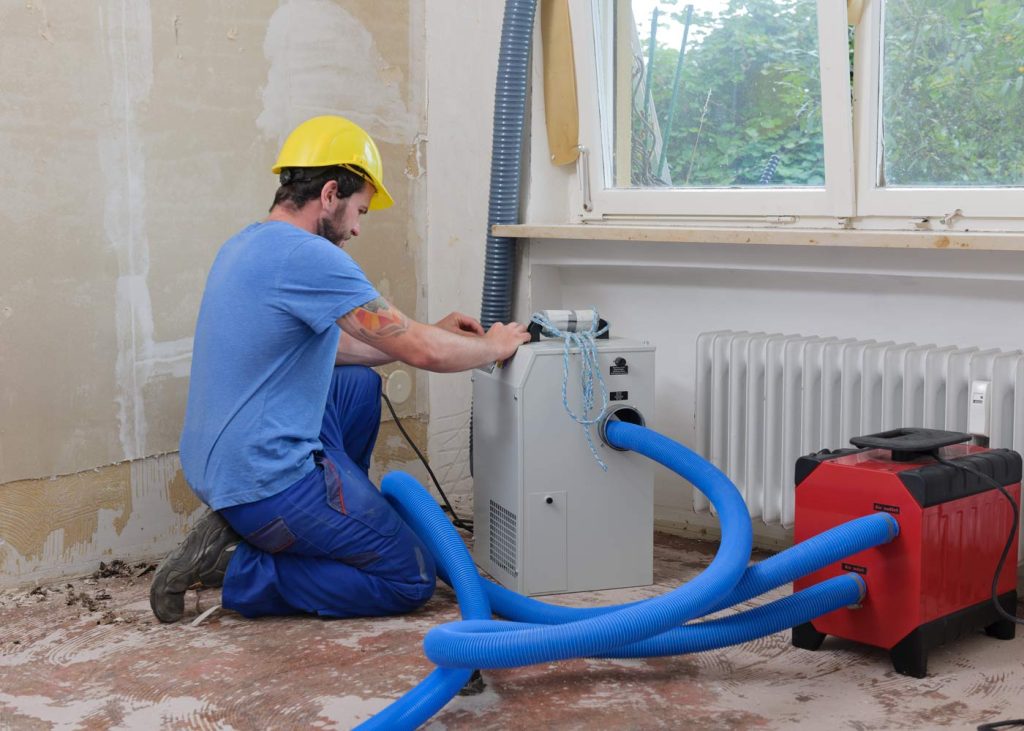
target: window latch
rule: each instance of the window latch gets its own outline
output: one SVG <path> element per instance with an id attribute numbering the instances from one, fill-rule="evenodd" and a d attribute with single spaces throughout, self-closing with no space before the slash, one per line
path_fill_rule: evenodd
<path id="1" fill-rule="evenodd" d="M 577 174 L 580 182 L 582 198 L 582 207 L 584 211 L 591 212 L 593 209 L 591 194 L 589 174 L 589 151 L 587 147 L 581 144 L 577 146 L 579 154 L 577 158 Z"/>
<path id="2" fill-rule="evenodd" d="M 952 225 L 956 220 L 963 217 L 962 209 L 957 208 L 952 212 L 945 214 L 940 220 L 943 225 L 948 226 Z"/>

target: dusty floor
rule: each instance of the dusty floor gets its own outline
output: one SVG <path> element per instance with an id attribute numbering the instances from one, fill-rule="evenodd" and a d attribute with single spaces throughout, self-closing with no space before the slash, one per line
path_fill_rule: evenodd
<path id="1" fill-rule="evenodd" d="M 322 621 L 311 617 L 249 621 L 229 612 L 217 612 L 201 624 L 158 625 L 149 612 L 147 595 L 151 574 L 145 565 L 126 566 L 117 562 L 98 575 L 57 586 L 0 595 L 0 729 L 345 729 L 368 717 L 412 686 L 432 669 L 420 652 L 420 640 L 430 627 L 458 616 L 452 593 L 443 586 L 424 610 L 411 616 L 384 620 Z M 556 728 L 561 729 L 773 729 L 797 727 L 811 729 L 975 728 L 979 723 L 1024 716 L 1024 635 L 1003 643 L 979 634 L 932 652 L 928 679 L 917 680 L 894 674 L 884 652 L 832 639 L 816 654 L 790 647 L 788 633 L 710 654 L 644 661 L 575 661 L 485 674 L 486 688 L 480 695 L 456 698 L 426 726 L 432 729 Z M 588 604 L 623 601 L 666 591 L 707 563 L 710 545 L 658 535 L 655 587 L 562 597 L 563 603 Z M 219 601 L 215 592 L 203 593 L 201 610 Z"/>

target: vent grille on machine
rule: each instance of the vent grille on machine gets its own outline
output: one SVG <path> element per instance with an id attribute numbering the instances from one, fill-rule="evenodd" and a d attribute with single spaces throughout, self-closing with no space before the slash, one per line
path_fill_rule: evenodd
<path id="1" fill-rule="evenodd" d="M 991 410 L 990 447 L 1024 450 L 1024 352 L 962 347 L 750 332 L 720 331 L 700 334 L 697 344 L 696 409 L 697 451 L 725 472 L 743 493 L 751 514 L 770 524 L 792 525 L 794 512 L 794 470 L 797 457 L 821 450 L 849 447 L 852 437 L 903 427 L 921 427 L 967 432 L 971 381 L 988 381 Z M 703 495 L 694 493 L 694 510 L 705 511 L 710 507 Z"/>
<path id="2" fill-rule="evenodd" d="M 492 499 L 489 503 L 489 533 L 490 537 L 489 552 L 489 557 L 493 565 L 497 566 L 513 576 L 517 576 L 517 517 L 514 513 L 497 503 Z"/>

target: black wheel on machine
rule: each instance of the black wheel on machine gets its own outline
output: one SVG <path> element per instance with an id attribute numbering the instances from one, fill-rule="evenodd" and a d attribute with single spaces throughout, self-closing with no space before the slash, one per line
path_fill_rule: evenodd
<path id="1" fill-rule="evenodd" d="M 814 651 L 819 649 L 828 635 L 817 631 L 811 622 L 792 627 L 792 645 L 799 648 Z"/>
<path id="2" fill-rule="evenodd" d="M 1015 638 L 1016 623 L 1010 620 L 1001 617 L 1000 619 L 986 626 L 985 631 L 986 635 L 1001 640 L 1011 640 Z M 1012 615 L 1016 613 L 1017 597 L 1017 593 L 1014 591 L 1003 594 L 999 598 L 1000 604 L 1007 613 Z"/>
<path id="3" fill-rule="evenodd" d="M 889 651 L 893 666 L 897 673 L 917 678 L 923 678 L 927 676 L 928 648 L 924 632 L 919 628 L 905 637 Z"/>

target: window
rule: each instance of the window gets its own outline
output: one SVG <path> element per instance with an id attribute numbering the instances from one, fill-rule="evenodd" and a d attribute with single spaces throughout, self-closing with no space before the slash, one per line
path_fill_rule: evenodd
<path id="1" fill-rule="evenodd" d="M 628 108 L 615 113 L 614 185 L 618 187 L 722 188 L 758 186 L 823 186 L 825 177 L 815 0 L 757 0 L 740 3 L 720 1 L 687 4 L 681 11 L 653 0 L 633 0 L 616 10 L 633 16 L 630 44 L 620 38 L 616 47 L 614 103 Z"/>
<path id="2" fill-rule="evenodd" d="M 1024 7 L 1019 0 L 870 0 L 852 32 L 843 0 L 572 0 L 581 104 L 581 141 L 589 150 L 590 211 L 578 207 L 580 220 L 736 220 L 753 225 L 916 227 L 935 224 L 1000 228 L 1024 215 Z"/>
<path id="3" fill-rule="evenodd" d="M 870 4 L 857 30 L 858 55 L 856 70 L 864 101 L 859 107 L 857 120 L 863 142 L 858 160 L 861 183 L 858 192 L 858 214 L 957 219 L 976 219 L 974 225 L 1005 229 L 1008 218 L 1024 216 L 1024 14 L 1021 0 L 888 0 Z"/>

